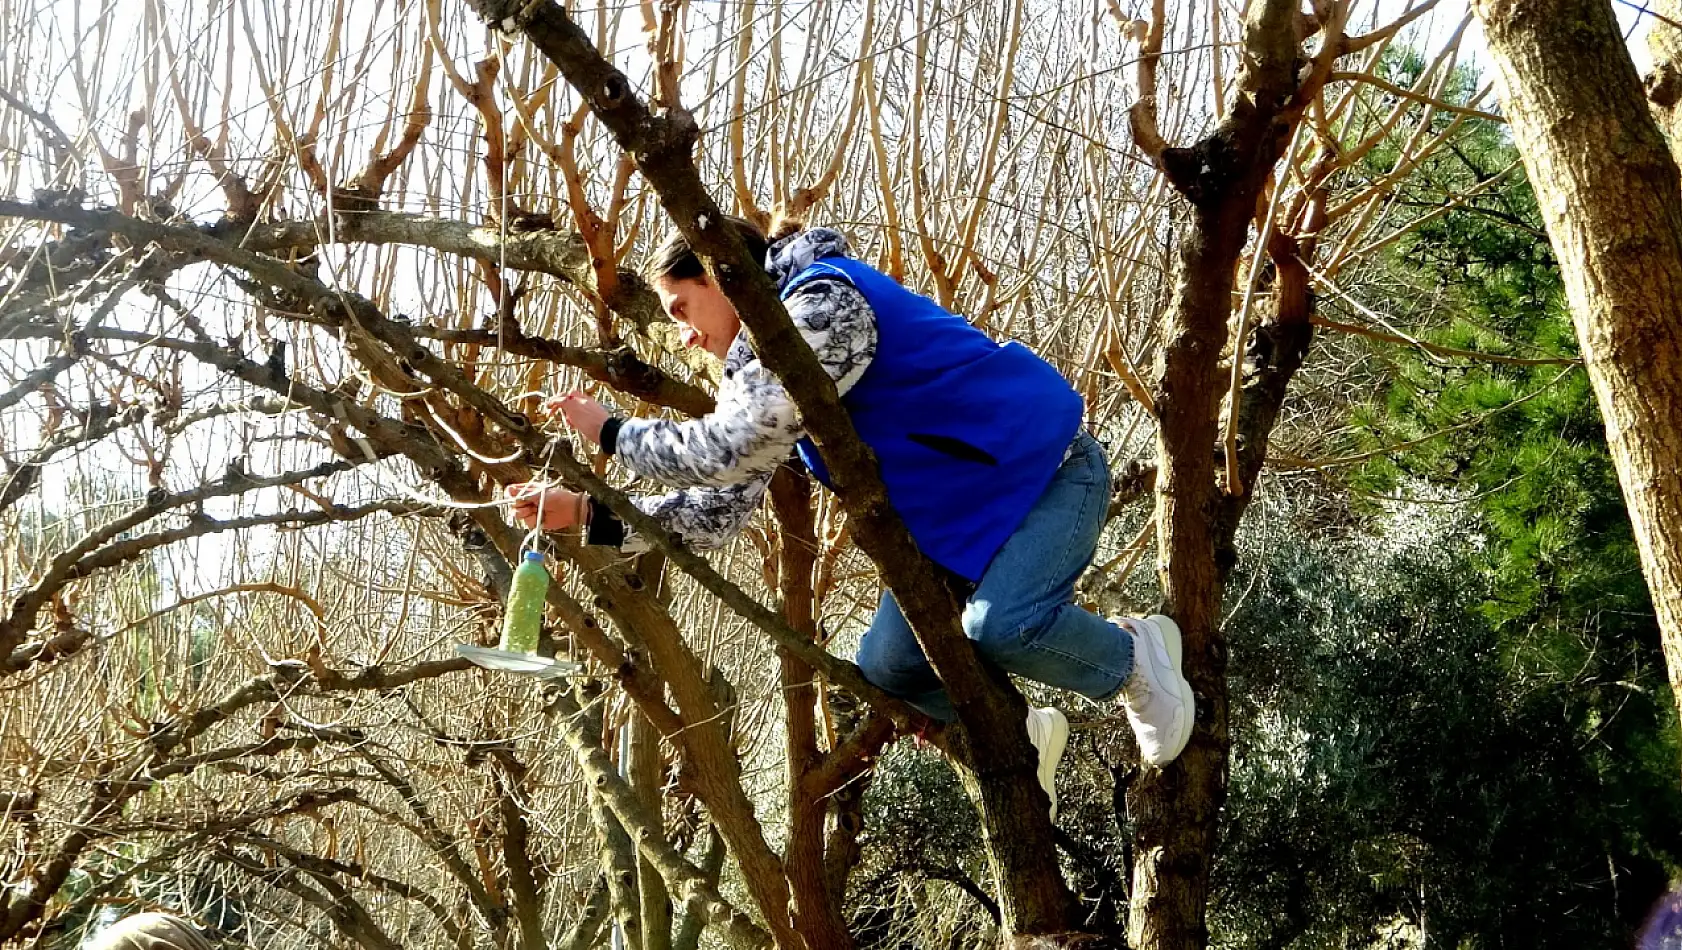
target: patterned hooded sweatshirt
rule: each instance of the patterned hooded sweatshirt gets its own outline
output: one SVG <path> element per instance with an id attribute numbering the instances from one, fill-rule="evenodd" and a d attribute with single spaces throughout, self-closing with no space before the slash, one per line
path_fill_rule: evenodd
<path id="1" fill-rule="evenodd" d="M 744 328 L 727 351 L 714 411 L 700 418 L 679 422 L 655 419 L 612 420 L 603 430 L 603 448 L 640 476 L 678 487 L 671 493 L 633 498 L 633 503 L 694 550 L 718 549 L 745 526 L 758 506 L 777 467 L 785 463 L 804 434 L 794 402 L 778 380 L 755 356 Z M 843 396 L 860 380 L 876 354 L 877 340 L 875 316 L 864 296 L 844 279 L 807 280 L 783 300 L 791 318 Z M 780 289 L 819 258 L 850 253 L 845 237 L 833 229 L 819 228 L 801 232 L 773 244 L 765 265 Z M 647 551 L 648 543 L 598 502 L 592 501 L 588 543 L 614 545 L 627 552 Z"/>

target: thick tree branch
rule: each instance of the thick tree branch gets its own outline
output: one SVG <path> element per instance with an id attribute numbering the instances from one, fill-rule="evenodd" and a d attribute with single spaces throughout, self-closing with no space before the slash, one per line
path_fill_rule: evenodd
<path id="1" fill-rule="evenodd" d="M 1206 915 L 1210 862 L 1227 781 L 1229 746 L 1225 639 L 1218 628 L 1221 584 L 1215 516 L 1219 504 L 1214 457 L 1219 401 L 1225 389 L 1220 370 L 1221 353 L 1228 340 L 1236 265 L 1245 246 L 1265 183 L 1285 150 L 1305 103 L 1299 95 L 1299 79 L 1325 71 L 1304 69 L 1297 0 L 1257 0 L 1247 8 L 1236 100 L 1217 129 L 1186 152 L 1185 175 L 1169 176 L 1192 210 L 1180 243 L 1174 298 L 1161 319 L 1157 398 L 1158 446 L 1156 532 L 1165 609 L 1183 631 L 1184 667 L 1198 702 L 1193 732 L 1185 751 L 1164 770 L 1146 768 L 1128 790 L 1128 813 L 1134 820 L 1135 856 L 1129 930 L 1129 945 L 1163 950 L 1201 950 L 1208 942 Z M 1240 417 L 1256 408 L 1239 406 Z"/>
<path id="2" fill-rule="evenodd" d="M 664 678 L 687 727 L 665 737 L 683 752 L 682 775 L 705 803 L 741 867 L 743 881 L 780 944 L 799 947 L 789 915 L 790 892 L 784 864 L 770 847 L 742 783 L 741 766 L 729 738 L 729 715 L 716 702 L 701 661 L 683 639 L 682 632 L 665 607 L 646 593 L 645 583 L 634 573 L 614 569 L 614 557 L 598 549 L 583 548 L 576 557 L 586 569 L 581 576 L 596 595 L 596 603 L 615 621 L 626 638 L 641 645 Z"/>
<path id="3" fill-rule="evenodd" d="M 546 950 L 547 941 L 544 935 L 540 889 L 532 859 L 529 824 L 526 819 L 527 799 L 527 768 L 506 746 L 491 749 L 491 758 L 495 766 L 493 777 L 502 829 L 503 862 L 509 877 L 515 921 L 519 927 L 524 950 Z"/>
<path id="4" fill-rule="evenodd" d="M 606 883 L 599 876 L 592 885 L 584 901 L 580 916 L 568 930 L 556 942 L 557 950 L 592 950 L 599 945 L 601 932 L 608 918 L 609 908 Z"/>
<path id="5" fill-rule="evenodd" d="M 595 283 L 588 243 L 577 233 L 543 230 L 522 232 L 417 214 L 377 211 L 341 213 L 331 220 L 284 221 L 251 226 L 235 221 L 211 231 L 211 237 L 238 242 L 252 251 L 302 250 L 328 243 L 384 245 L 393 244 L 424 247 L 502 267 L 551 275 L 594 293 Z M 629 270 L 618 274 L 618 286 L 606 303 L 642 330 L 666 319 L 656 296 L 640 276 Z"/>
<path id="6" fill-rule="evenodd" d="M 785 650 L 779 651 L 782 694 L 785 706 L 785 756 L 788 821 L 785 855 L 796 923 L 808 943 L 845 950 L 853 945 L 838 903 L 832 900 L 824 876 L 824 835 L 827 806 L 826 789 L 813 780 L 822 760 L 817 744 L 816 691 L 812 668 Z M 779 527 L 777 584 L 784 614 L 792 627 L 816 642 L 819 638 L 813 582 L 817 551 L 810 479 L 785 468 L 773 476 L 770 492 Z"/>
<path id="7" fill-rule="evenodd" d="M 623 345 L 609 350 L 568 346 L 547 338 L 526 335 L 516 326 L 507 326 L 500 330 L 465 330 L 418 327 L 414 332 L 417 337 L 445 342 L 495 347 L 510 354 L 530 357 L 580 369 L 593 378 L 615 389 L 654 404 L 674 409 L 691 416 L 702 416 L 713 409 L 714 399 L 698 386 L 674 378 L 637 357 L 634 351 Z"/>

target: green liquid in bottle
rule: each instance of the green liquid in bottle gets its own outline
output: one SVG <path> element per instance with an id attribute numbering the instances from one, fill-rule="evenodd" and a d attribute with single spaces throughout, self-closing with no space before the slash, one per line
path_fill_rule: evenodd
<path id="1" fill-rule="evenodd" d="M 536 551 L 529 551 L 513 574 L 510 594 L 506 607 L 500 649 L 509 652 L 535 654 L 538 646 L 547 589 L 550 579 L 543 565 L 543 555 Z"/>

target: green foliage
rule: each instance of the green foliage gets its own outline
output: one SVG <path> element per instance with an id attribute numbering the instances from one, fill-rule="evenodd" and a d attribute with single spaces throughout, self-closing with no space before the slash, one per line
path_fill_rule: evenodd
<path id="1" fill-rule="evenodd" d="M 1351 413 L 1360 451 L 1400 445 L 1347 477 L 1365 499 L 1371 537 L 1334 540 L 1279 526 L 1251 526 L 1253 551 L 1233 589 L 1250 591 L 1232 625 L 1235 760 L 1218 914 L 1222 944 L 1235 947 L 1361 946 L 1410 933 L 1441 947 L 1620 947 L 1679 863 L 1678 739 L 1653 615 L 1592 392 L 1581 368 L 1556 361 L 1575 355 L 1575 342 L 1558 272 L 1515 150 L 1499 127 L 1475 118 L 1459 124 L 1446 145 L 1400 181 L 1392 207 L 1399 217 L 1437 214 L 1391 245 L 1355 281 L 1366 304 L 1430 343 L 1533 362 L 1468 359 L 1390 343 L 1373 344 L 1380 367 L 1376 397 Z M 1367 154 L 1358 173 L 1374 180 L 1395 168 L 1403 143 L 1387 140 Z M 1388 62 L 1392 80 L 1406 85 L 1424 64 L 1401 55 Z M 1475 82 L 1463 72 L 1446 93 L 1463 100 Z M 1321 308 L 1336 317 L 1365 322 L 1327 298 Z M 1347 130 L 1350 145 L 1373 131 L 1356 123 Z"/>
<path id="2" fill-rule="evenodd" d="M 1356 488 L 1389 495 L 1410 478 L 1448 486 L 1469 496 L 1493 535 L 1483 567 L 1494 579 L 1492 592 L 1480 607 L 1499 626 L 1537 625 L 1565 629 L 1590 623 L 1610 635 L 1656 641 L 1656 629 L 1592 391 L 1581 368 L 1554 364 L 1530 365 L 1439 357 L 1406 347 L 1384 346 L 1390 376 L 1380 396 L 1354 414 L 1367 450 L 1409 441 L 1413 445 L 1374 461 L 1351 479 Z M 1428 328 L 1425 339 L 1446 346 L 1520 358 L 1572 357 L 1577 349 L 1560 279 L 1531 190 L 1516 167 L 1495 185 L 1424 224 L 1388 248 L 1370 285 L 1380 292 L 1377 308 Z M 1449 143 L 1400 184 L 1396 204 L 1421 214 L 1442 208 L 1519 160 L 1501 128 L 1476 118 L 1461 125 Z M 1366 161 L 1375 175 L 1394 159 L 1376 151 Z M 1565 660 L 1575 651 L 1557 646 L 1540 652 Z M 1455 84 L 1463 91 L 1473 84 L 1463 77 Z"/>
<path id="3" fill-rule="evenodd" d="M 1365 946 L 1389 937 L 1428 938 L 1432 947 L 1620 948 L 1681 858 L 1682 796 L 1668 695 L 1658 671 L 1640 666 L 1633 646 L 1601 641 L 1599 663 L 1637 671 L 1631 684 L 1597 686 L 1538 675 L 1509 661 L 1512 633 L 1496 626 L 1479 607 L 1490 594 L 1475 516 L 1459 507 L 1406 505 L 1376 525 L 1374 536 L 1314 539 L 1283 518 L 1264 518 L 1249 531 L 1242 603 L 1230 624 L 1235 728 L 1233 783 L 1217 876 L 1217 944 L 1231 948 Z"/>
<path id="4" fill-rule="evenodd" d="M 877 764 L 865 796 L 861 862 L 850 880 L 849 897 L 854 933 L 860 948 L 935 945 L 964 946 L 959 934 L 971 931 L 988 915 L 955 885 L 961 880 L 989 892 L 978 818 L 949 763 L 934 748 L 902 743 L 889 750 Z M 959 933 L 938 933 L 943 929 L 941 917 L 954 917 L 963 923 Z M 945 906 L 946 914 L 933 911 L 936 902 Z"/>

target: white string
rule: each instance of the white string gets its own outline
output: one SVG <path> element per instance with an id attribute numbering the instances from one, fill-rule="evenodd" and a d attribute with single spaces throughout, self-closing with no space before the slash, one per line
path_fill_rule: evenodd
<path id="1" fill-rule="evenodd" d="M 550 487 L 546 483 L 539 492 L 535 522 L 520 543 L 520 555 L 523 559 L 525 551 L 536 550 L 537 543 L 543 533 L 544 517 L 544 510 Z M 540 484 L 543 479 L 539 479 Z"/>

